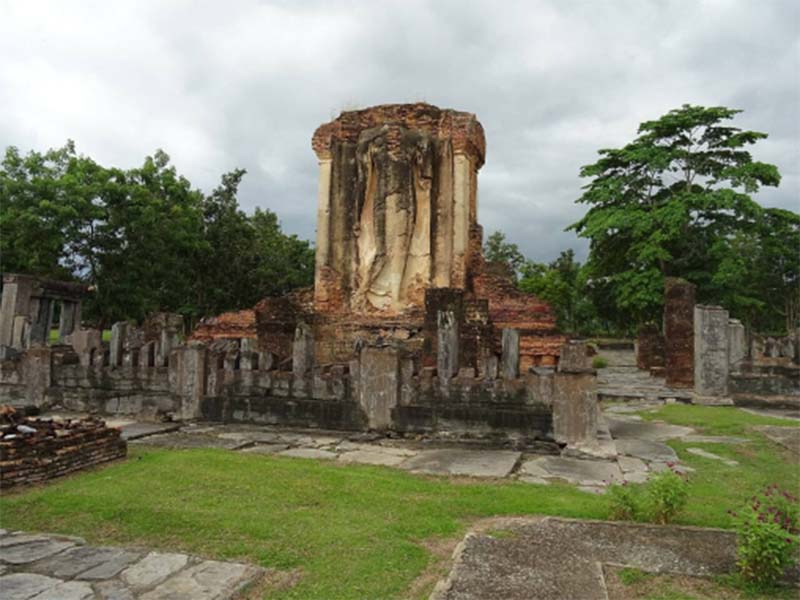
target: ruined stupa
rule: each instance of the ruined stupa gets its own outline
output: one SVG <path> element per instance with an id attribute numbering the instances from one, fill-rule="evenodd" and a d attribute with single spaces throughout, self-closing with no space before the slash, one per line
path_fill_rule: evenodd
<path id="1" fill-rule="evenodd" d="M 478 172 L 486 158 L 484 129 L 474 114 L 419 103 L 384 105 L 342 113 L 339 117 L 318 127 L 311 140 L 319 165 L 315 282 L 313 289 L 300 290 L 281 298 L 266 298 L 254 310 L 223 315 L 200 326 L 194 335 L 198 340 L 234 336 L 258 338 L 258 347 L 288 361 L 298 324 L 305 324 L 314 339 L 315 362 L 321 364 L 349 361 L 359 343 L 398 339 L 422 354 L 422 362 L 430 365 L 435 343 L 431 334 L 437 311 L 445 305 L 455 307 L 464 341 L 459 366 L 482 371 L 481 359 L 500 354 L 500 330 L 512 327 L 520 336 L 521 369 L 537 365 L 554 366 L 565 338 L 556 332 L 553 313 L 545 303 L 516 289 L 505 265 L 487 263 L 482 256 L 482 229 L 478 222 Z"/>

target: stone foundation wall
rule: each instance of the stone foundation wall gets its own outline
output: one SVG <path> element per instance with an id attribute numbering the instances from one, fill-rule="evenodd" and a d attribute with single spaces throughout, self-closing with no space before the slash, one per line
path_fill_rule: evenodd
<path id="1" fill-rule="evenodd" d="M 63 424 L 34 419 L 4 418 L 4 424 L 0 429 L 0 488 L 5 489 L 18 485 L 38 483 L 95 465 L 125 457 L 127 447 L 119 429 L 106 427 L 102 421 L 91 419 L 69 421 Z M 34 429 L 33 434 L 24 428 Z M 17 427 L 22 425 L 23 433 Z"/>

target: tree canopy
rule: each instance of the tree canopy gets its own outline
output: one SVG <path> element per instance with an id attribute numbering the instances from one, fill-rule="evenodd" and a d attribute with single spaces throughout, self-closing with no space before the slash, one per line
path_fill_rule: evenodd
<path id="1" fill-rule="evenodd" d="M 764 133 L 747 131 L 725 124 L 741 111 L 727 108 L 684 105 L 656 120 L 641 123 L 637 138 L 620 149 L 602 149 L 599 161 L 581 168 L 581 177 L 591 178 L 578 202 L 591 206 L 585 216 L 568 228 L 591 241 L 586 273 L 591 287 L 614 298 L 610 307 L 622 321 L 658 321 L 661 312 L 664 275 L 679 276 L 696 283 L 700 301 L 722 303 L 735 314 L 767 328 L 788 328 L 797 316 L 798 256 L 798 215 L 789 211 L 762 208 L 751 196 L 762 186 L 778 186 L 781 177 L 776 166 L 754 160 L 747 148 L 768 136 Z"/>
<path id="2" fill-rule="evenodd" d="M 166 153 L 159 151 L 144 160 L 143 166 L 127 170 L 102 166 L 87 156 L 78 155 L 71 141 L 62 148 L 41 153 L 32 151 L 23 156 L 16 147 L 8 147 L 0 166 L 0 260 L 5 271 L 79 280 L 93 285 L 96 291 L 86 302 L 85 315 L 104 325 L 119 319 L 141 319 L 154 310 L 176 311 L 190 318 L 251 306 L 263 296 L 277 294 L 313 282 L 313 251 L 308 242 L 282 233 L 276 214 L 264 209 L 247 216 L 239 207 L 236 193 L 246 171 L 239 169 L 223 175 L 219 186 L 207 196 L 178 174 Z"/>

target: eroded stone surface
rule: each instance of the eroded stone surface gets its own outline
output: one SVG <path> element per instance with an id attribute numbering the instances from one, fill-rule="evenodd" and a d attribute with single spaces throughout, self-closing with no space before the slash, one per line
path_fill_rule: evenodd
<path id="1" fill-rule="evenodd" d="M 155 588 L 141 596 L 141 600 L 184 600 L 230 598 L 234 596 L 242 586 L 248 582 L 254 572 L 253 568 L 242 564 L 213 561 L 205 561 L 197 565 L 187 568 Z"/>
<path id="2" fill-rule="evenodd" d="M 654 441 L 637 439 L 619 439 L 616 443 L 618 452 L 621 454 L 638 458 L 648 461 L 673 462 L 677 462 L 678 458 L 674 450 L 670 447 L 663 443 Z"/>
<path id="3" fill-rule="evenodd" d="M 659 422 L 647 422 L 625 418 L 613 418 L 607 417 L 606 419 L 612 436 L 616 439 L 637 439 L 655 441 L 663 441 L 683 437 L 695 433 L 692 428 L 680 426 Z"/>
<path id="4" fill-rule="evenodd" d="M 402 463 L 401 467 L 416 473 L 421 473 L 439 475 L 452 475 L 478 477 L 493 477 L 502 478 L 510 474 L 522 454 L 514 451 L 485 450 L 438 449 L 422 451 L 416 456 L 410 458 Z"/>
<path id="5" fill-rule="evenodd" d="M 59 584 L 61 580 L 37 574 L 23 573 L 15 573 L 0 577 L 0 588 L 3 600 L 28 600 L 38 594 Z"/>
<path id="6" fill-rule="evenodd" d="M 686 451 L 691 454 L 705 458 L 722 462 L 727 465 L 732 467 L 734 466 L 738 466 L 739 463 L 736 461 L 731 459 L 727 459 L 718 455 L 707 451 L 700 448 L 687 448 Z"/>
<path id="7" fill-rule="evenodd" d="M 579 460 L 578 459 L 552 456 L 546 456 L 523 463 L 522 470 L 526 472 L 544 472 L 546 477 L 562 479 L 568 482 L 584 486 L 605 486 L 612 482 L 623 482 L 623 474 L 616 462 L 606 461 Z"/>
<path id="8" fill-rule="evenodd" d="M 333 452 L 314 448 L 292 448 L 278 453 L 279 456 L 298 458 L 315 459 L 334 460 L 337 458 L 337 454 Z"/>
<path id="9" fill-rule="evenodd" d="M 543 519 L 520 520 L 505 527 L 510 534 L 499 537 L 477 532 L 470 532 L 456 551 L 454 565 L 448 577 L 437 586 L 431 600 L 521 600 L 608 599 L 600 567 L 604 563 L 612 563 L 658 573 L 666 572 L 691 576 L 706 576 L 728 574 L 735 570 L 736 552 L 735 533 L 718 530 L 547 518 Z"/>
<path id="10" fill-rule="evenodd" d="M 188 556 L 181 554 L 151 552 L 139 561 L 126 569 L 121 573 L 120 578 L 132 589 L 144 589 L 160 583 L 170 575 L 178 571 L 188 564 Z"/>
<path id="11" fill-rule="evenodd" d="M 43 559 L 74 546 L 75 542 L 59 539 L 55 539 L 44 536 L 26 536 L 13 536 L 0 540 L 0 560 L 15 565 L 24 564 Z"/>
<path id="12" fill-rule="evenodd" d="M 243 586 L 258 579 L 264 573 L 263 569 L 244 564 L 201 560 L 183 554 L 152 552 L 143 557 L 143 551 L 86 546 L 80 538 L 67 539 L 61 536 L 21 534 L 1 537 L 8 543 L 1 549 L 18 551 L 26 547 L 42 549 L 44 541 L 53 544 L 71 543 L 73 547 L 65 551 L 23 564 L 0 564 L 0 598 L 7 600 L 135 600 L 148 599 L 227 600 L 237 597 Z"/>
<path id="13" fill-rule="evenodd" d="M 382 452 L 378 449 L 374 450 L 358 450 L 342 453 L 339 460 L 343 462 L 348 462 L 384 466 L 397 466 L 408 458 L 407 456 L 400 456 L 393 454 Z"/>

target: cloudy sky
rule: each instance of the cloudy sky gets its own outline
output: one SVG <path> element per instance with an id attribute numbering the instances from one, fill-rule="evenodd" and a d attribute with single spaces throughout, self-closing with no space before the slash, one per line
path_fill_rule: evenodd
<path id="1" fill-rule="evenodd" d="M 735 124 L 771 134 L 754 149 L 755 158 L 777 164 L 784 176 L 780 189 L 762 191 L 757 198 L 765 205 L 800 209 L 800 3 L 792 0 L 682 1 L 613 0 L 368 2 L 139 0 L 135 1 L 0 0 L 0 145 L 41 150 L 75 140 L 79 151 L 107 165 L 132 168 L 159 147 L 168 152 L 179 170 L 197 186 L 210 192 L 223 172 L 242 166 L 248 171 L 239 196 L 246 211 L 258 205 L 276 211 L 287 231 L 313 239 L 316 196 L 316 162 L 309 140 L 316 126 L 349 109 L 390 102 L 424 101 L 477 114 L 487 133 L 487 161 L 479 176 L 480 219 L 487 233 L 499 228 L 531 258 L 548 261 L 569 246 L 584 257 L 587 244 L 562 229 L 581 216 L 579 166 L 593 161 L 598 148 L 619 146 L 634 137 L 639 123 L 687 103 L 743 108 Z"/>

